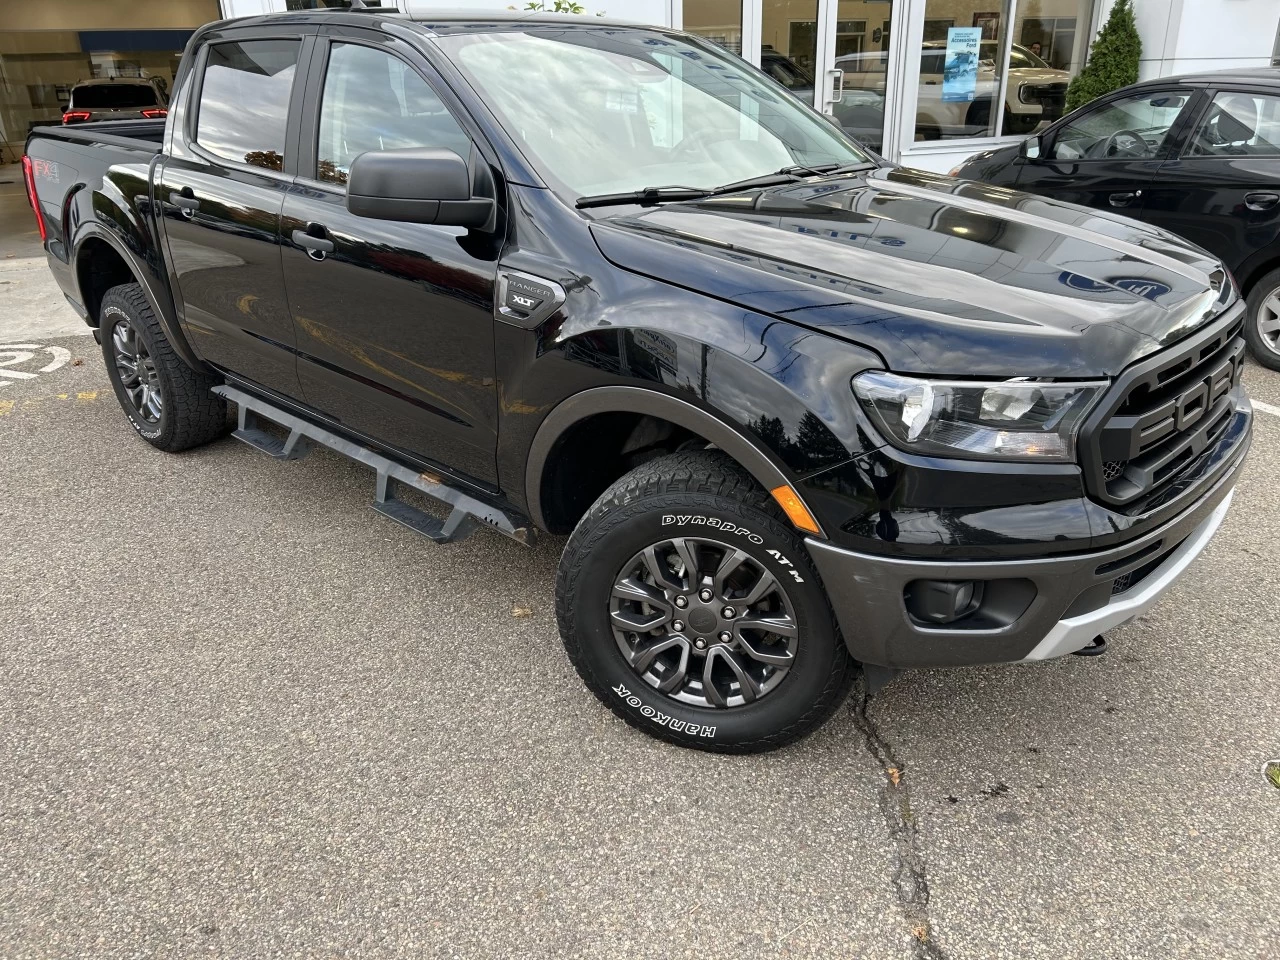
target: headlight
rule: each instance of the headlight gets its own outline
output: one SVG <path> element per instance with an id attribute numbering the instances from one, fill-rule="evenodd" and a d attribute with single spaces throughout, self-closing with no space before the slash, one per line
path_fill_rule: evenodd
<path id="1" fill-rule="evenodd" d="M 1018 99 L 1024 103 L 1036 103 L 1040 101 L 1039 90 L 1035 87 L 1025 83 L 1018 86 Z"/>
<path id="2" fill-rule="evenodd" d="M 1017 379 L 995 382 L 925 380 L 872 370 L 853 378 L 853 388 L 862 407 L 895 448 L 924 455 L 996 460 L 1074 461 L 1076 434 L 1085 416 L 1108 384 L 1104 383 L 1050 383 Z"/>

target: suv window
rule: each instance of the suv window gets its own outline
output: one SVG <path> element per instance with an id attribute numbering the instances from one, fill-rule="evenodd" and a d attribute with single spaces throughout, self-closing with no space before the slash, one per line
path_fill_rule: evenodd
<path id="1" fill-rule="evenodd" d="M 195 141 L 207 150 L 225 159 L 282 171 L 289 103 L 300 49 L 299 40 L 258 40 L 210 46 L 201 89 Z"/>
<path id="2" fill-rule="evenodd" d="M 1149 91 L 1115 100 L 1099 108 L 1085 112 L 1061 128 L 1055 136 L 1052 148 L 1052 159 L 1063 160 L 1130 158 L 1139 159 L 1157 157 L 1168 133 L 1192 96 L 1188 93 Z"/>
<path id="3" fill-rule="evenodd" d="M 1280 97 L 1240 92 L 1218 92 L 1187 147 L 1188 156 L 1280 156 Z"/>
<path id="4" fill-rule="evenodd" d="M 351 162 L 363 152 L 415 147 L 450 149 L 467 159 L 472 142 L 426 81 L 402 60 L 379 50 L 357 44 L 337 43 L 332 46 L 322 96 L 317 148 L 318 180 L 346 184 Z"/>

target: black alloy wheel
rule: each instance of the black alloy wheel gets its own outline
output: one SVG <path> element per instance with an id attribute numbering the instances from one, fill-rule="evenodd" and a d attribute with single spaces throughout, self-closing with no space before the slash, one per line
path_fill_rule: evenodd
<path id="1" fill-rule="evenodd" d="M 646 547 L 627 562 L 614 582 L 610 613 L 616 645 L 641 680 L 676 701 L 704 707 L 729 708 L 758 701 L 775 691 L 789 672 L 797 657 L 798 629 L 791 601 L 779 580 L 742 548 L 713 539 L 678 536 Z"/>

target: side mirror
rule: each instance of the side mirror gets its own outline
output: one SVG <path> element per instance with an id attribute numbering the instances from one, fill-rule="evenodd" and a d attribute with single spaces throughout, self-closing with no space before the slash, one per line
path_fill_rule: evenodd
<path id="1" fill-rule="evenodd" d="M 1020 146 L 1020 155 L 1029 160 L 1037 160 L 1041 155 L 1041 151 L 1042 145 L 1039 136 L 1032 136 L 1023 141 Z"/>
<path id="2" fill-rule="evenodd" d="M 409 148 L 396 150 L 365 152 L 353 161 L 348 175 L 346 205 L 348 210 L 356 216 L 384 220 L 476 228 L 489 224 L 496 202 L 491 198 L 473 196 L 471 174 L 466 161 L 455 152 L 444 149 Z"/>

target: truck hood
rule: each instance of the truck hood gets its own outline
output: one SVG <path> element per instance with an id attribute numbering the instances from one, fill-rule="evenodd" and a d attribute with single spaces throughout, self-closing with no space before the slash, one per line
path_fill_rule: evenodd
<path id="1" fill-rule="evenodd" d="M 1221 311 L 1235 295 L 1218 260 L 1169 233 L 1117 216 L 1018 192 L 904 168 L 887 168 L 641 210 L 631 206 L 591 223 L 591 230 L 603 254 L 617 266 L 875 349 L 893 371 L 934 375 L 1072 377 L 1112 376 L 1136 360 L 1186 336 Z"/>

